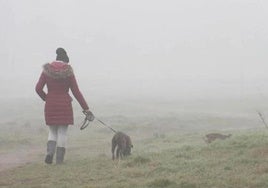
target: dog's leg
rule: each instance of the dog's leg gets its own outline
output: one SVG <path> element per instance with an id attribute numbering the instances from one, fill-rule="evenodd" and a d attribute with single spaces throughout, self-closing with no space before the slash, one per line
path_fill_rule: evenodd
<path id="1" fill-rule="evenodd" d="M 120 159 L 123 159 L 123 152 L 124 151 L 120 150 L 119 155 L 120 155 Z"/>
<path id="2" fill-rule="evenodd" d="M 115 159 L 114 152 L 113 150 L 112 155 L 112 160 L 114 160 Z"/>
<path id="3" fill-rule="evenodd" d="M 126 138 L 124 138 L 121 143 L 121 146 L 120 155 L 121 158 L 122 160 L 125 155 L 126 148 L 127 146 L 127 142 Z"/>
<path id="4" fill-rule="evenodd" d="M 113 141 L 112 144 L 112 151 L 111 149 L 112 155 L 112 156 L 113 161 L 115 157 L 114 154 L 116 146 L 116 145 Z"/>
<path id="5" fill-rule="evenodd" d="M 119 156 L 121 149 L 118 145 L 116 151 L 116 158 L 119 159 Z"/>

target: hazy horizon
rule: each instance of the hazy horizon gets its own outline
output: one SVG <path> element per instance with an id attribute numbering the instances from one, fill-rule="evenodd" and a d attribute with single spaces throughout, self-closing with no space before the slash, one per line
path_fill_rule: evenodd
<path id="1" fill-rule="evenodd" d="M 267 71 L 268 24 L 266 20 L 268 13 L 268 2 L 261 0 L 256 1 L 250 0 L 177 0 L 157 1 L 147 0 L 129 1 L 117 0 L 113 1 L 103 0 L 98 1 L 52 0 L 45 1 L 27 0 L 23 1 L 7 0 L 1 0 L 0 20 L 3 26 L 0 32 L 0 58 L 3 67 L 0 71 L 0 82 L 2 86 L 1 98 L 37 97 L 34 90 L 35 85 L 42 70 L 42 65 L 55 59 L 55 51 L 57 47 L 64 47 L 70 58 L 70 62 L 74 69 L 81 90 L 87 99 L 142 98 L 171 99 L 225 97 L 239 98 L 249 96 L 268 95 L 268 87 L 265 87 L 268 80 Z"/>

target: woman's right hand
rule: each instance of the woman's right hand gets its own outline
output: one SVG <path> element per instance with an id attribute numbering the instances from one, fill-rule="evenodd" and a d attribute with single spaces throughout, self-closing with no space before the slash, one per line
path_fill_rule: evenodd
<path id="1" fill-rule="evenodd" d="M 87 119 L 87 120 L 92 121 L 96 118 L 95 117 L 91 111 L 89 110 L 83 110 L 83 113 L 86 115 Z"/>

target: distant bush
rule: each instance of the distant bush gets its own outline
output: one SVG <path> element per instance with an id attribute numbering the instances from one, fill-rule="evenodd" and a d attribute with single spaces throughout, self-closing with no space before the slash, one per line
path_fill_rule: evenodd
<path id="1" fill-rule="evenodd" d="M 156 188 L 165 188 L 163 187 L 174 188 L 179 186 L 175 183 L 177 182 L 174 182 L 168 179 L 157 179 L 148 184 L 149 187 Z"/>
<path id="2" fill-rule="evenodd" d="M 177 187 L 181 188 L 197 188 L 197 185 L 192 183 L 185 182 L 181 182 L 180 184 L 181 185 Z"/>
<path id="3" fill-rule="evenodd" d="M 136 156 L 138 157 L 135 157 L 133 161 L 138 164 L 142 164 L 150 162 L 150 160 L 151 159 L 140 156 Z"/>
<path id="4" fill-rule="evenodd" d="M 136 156 L 138 157 L 133 158 L 133 160 L 127 162 L 125 165 L 129 167 L 140 165 L 142 165 L 147 163 L 151 161 L 150 159 L 145 157 L 140 156 Z"/>
<path id="5" fill-rule="evenodd" d="M 154 132 L 153 135 L 154 138 L 165 138 L 167 136 L 163 133 L 160 133 Z"/>

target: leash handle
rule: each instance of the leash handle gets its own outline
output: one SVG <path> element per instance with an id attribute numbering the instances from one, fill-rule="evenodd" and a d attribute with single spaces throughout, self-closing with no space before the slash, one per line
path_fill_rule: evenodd
<path id="1" fill-rule="evenodd" d="M 81 125 L 80 130 L 82 130 L 86 128 L 89 124 L 89 121 L 87 119 L 87 117 L 86 117 L 83 122 L 82 127 Z"/>

